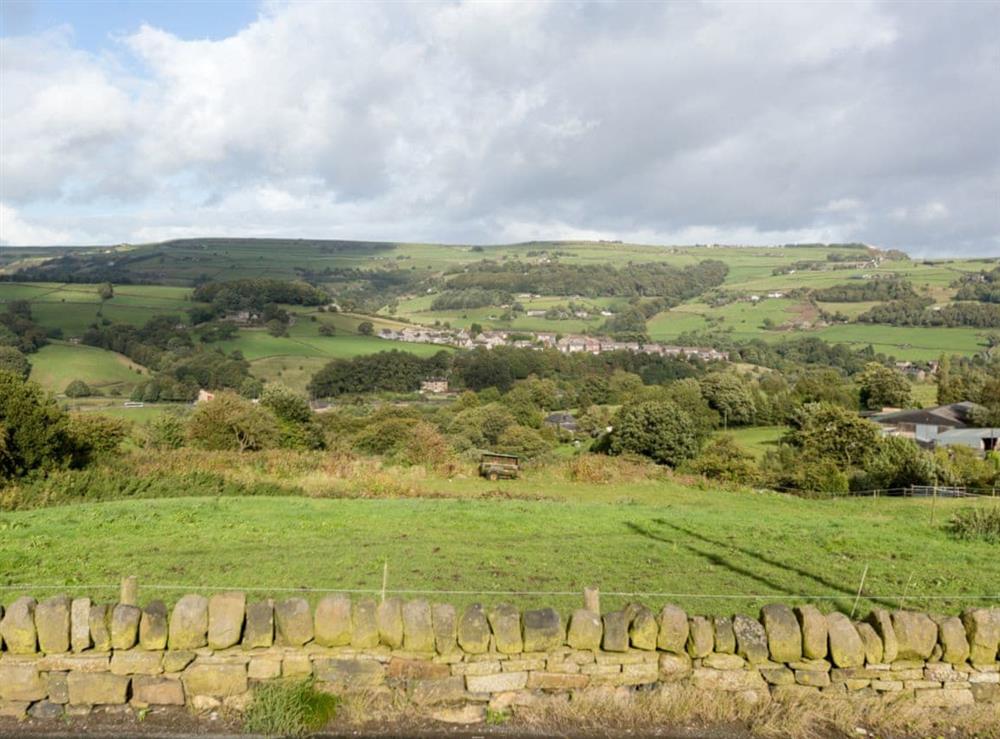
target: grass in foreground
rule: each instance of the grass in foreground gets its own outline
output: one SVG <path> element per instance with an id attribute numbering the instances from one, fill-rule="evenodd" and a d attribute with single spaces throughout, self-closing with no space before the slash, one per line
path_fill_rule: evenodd
<path id="1" fill-rule="evenodd" d="M 755 613 L 763 603 L 780 599 L 851 611 L 864 567 L 869 569 L 858 611 L 877 605 L 954 612 L 973 604 L 995 604 L 1000 571 L 995 544 L 957 539 L 944 528 L 950 512 L 971 504 L 938 500 L 933 515 L 930 501 L 894 499 L 807 500 L 778 494 L 703 490 L 663 485 L 656 502 L 627 503 L 629 486 L 574 483 L 571 487 L 596 502 L 575 502 L 568 491 L 556 500 L 505 499 L 505 486 L 469 480 L 465 499 L 314 499 L 299 497 L 241 497 L 123 500 L 0 514 L 0 584 L 108 584 L 108 592 L 91 592 L 94 597 L 111 597 L 122 574 L 137 574 L 146 586 L 143 597 L 173 600 L 190 587 L 261 589 L 250 594 L 288 597 L 283 588 L 380 589 L 386 563 L 389 589 L 448 591 L 427 597 L 459 603 L 513 600 L 522 605 L 555 605 L 566 611 L 577 605 L 583 587 L 597 583 L 605 592 L 605 608 L 639 598 L 655 605 L 669 600 L 705 614 Z M 0 592 L 6 603 L 23 593 L 11 588 Z M 517 592 L 517 596 L 479 594 L 464 591 Z M 611 592 L 656 594 L 648 597 L 612 596 Z M 152 585 L 177 585 L 176 589 L 152 589 Z"/>
<path id="2" fill-rule="evenodd" d="M 254 690 L 253 699 L 244 715 L 244 732 L 269 736 L 301 736 L 323 728 L 336 714 L 339 700 L 336 696 L 318 691 L 310 680 L 302 681 L 283 681 L 262 682 Z"/>

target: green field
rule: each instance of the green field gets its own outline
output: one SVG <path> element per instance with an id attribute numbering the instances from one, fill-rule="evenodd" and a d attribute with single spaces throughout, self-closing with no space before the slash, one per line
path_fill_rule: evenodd
<path id="1" fill-rule="evenodd" d="M 145 370 L 122 355 L 94 347 L 59 342 L 47 345 L 29 356 L 32 367 L 31 378 L 52 393 L 62 393 L 70 382 L 78 378 L 103 394 L 116 389 L 126 396 L 133 386 L 149 375 Z"/>
<path id="2" fill-rule="evenodd" d="M 604 597 L 607 608 L 635 598 L 656 604 L 671 600 L 702 613 L 754 612 L 772 597 L 850 611 L 864 567 L 869 568 L 860 608 L 908 606 L 949 613 L 997 595 L 1000 567 L 994 545 L 956 541 L 941 528 L 949 510 L 971 504 L 938 500 L 935 525 L 930 524 L 931 502 L 907 499 L 813 501 L 782 495 L 681 489 L 665 494 L 655 505 L 513 500 L 315 500 L 303 498 L 238 498 L 123 501 L 0 514 L 0 571 L 3 584 L 109 585 L 107 596 L 123 574 L 136 574 L 144 584 L 231 588 L 276 588 L 308 588 L 380 589 L 386 562 L 389 590 L 487 591 L 483 593 L 442 593 L 434 598 L 456 602 L 514 600 L 520 604 L 551 603 L 567 610 L 578 605 L 583 587 L 595 583 L 606 593 L 654 593 L 648 596 Z M 495 591 L 570 592 L 566 595 L 489 595 Z M 145 589 L 143 598 L 177 597 L 181 592 Z M 20 594 L 17 588 L 0 591 L 7 603 Z"/>
<path id="3" fill-rule="evenodd" d="M 788 430 L 786 426 L 763 426 L 759 427 L 738 428 L 717 432 L 717 434 L 727 434 L 733 436 L 739 445 L 758 459 L 762 458 L 767 451 L 775 449 L 778 441 Z"/>

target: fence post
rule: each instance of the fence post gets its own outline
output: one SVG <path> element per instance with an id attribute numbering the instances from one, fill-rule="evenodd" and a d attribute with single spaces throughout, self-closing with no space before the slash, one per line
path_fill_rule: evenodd
<path id="1" fill-rule="evenodd" d="M 136 576 L 132 575 L 123 578 L 121 582 L 120 595 L 119 602 L 125 605 L 138 606 L 138 581 Z"/>
<path id="2" fill-rule="evenodd" d="M 383 573 L 381 595 L 381 602 L 385 603 L 386 596 L 388 573 L 388 564 L 387 560 L 388 559 L 384 560 Z"/>
<path id="3" fill-rule="evenodd" d="M 599 590 L 596 586 L 591 586 L 584 589 L 584 608 L 595 613 L 601 614 Z"/>
<path id="4" fill-rule="evenodd" d="M 930 525 L 933 527 L 935 524 L 935 513 L 936 503 L 937 497 L 938 487 L 936 483 L 933 489 L 933 493 L 931 511 L 931 518 Z"/>

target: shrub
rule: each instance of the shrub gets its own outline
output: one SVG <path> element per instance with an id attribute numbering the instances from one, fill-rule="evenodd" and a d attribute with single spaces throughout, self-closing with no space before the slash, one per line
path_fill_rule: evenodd
<path id="1" fill-rule="evenodd" d="M 711 441 L 696 458 L 685 464 L 684 471 L 736 485 L 753 485 L 758 482 L 760 475 L 754 458 L 741 447 L 731 435 L 723 435 Z"/>
<path id="2" fill-rule="evenodd" d="M 301 736 L 322 729 L 336 714 L 340 700 L 336 696 L 318 691 L 311 680 L 297 682 L 275 681 L 261 683 L 255 688 L 253 698 L 244 715 L 244 732 L 269 736 Z"/>
<path id="3" fill-rule="evenodd" d="M 70 398 L 75 398 L 88 397 L 92 395 L 92 390 L 84 381 L 77 379 L 69 383 L 64 392 L 65 395 Z"/>
<path id="4" fill-rule="evenodd" d="M 96 458 L 110 454 L 118 450 L 127 435 L 128 425 L 124 420 L 98 413 L 70 415 L 69 432 L 73 447 L 74 464 L 81 466 L 88 464 Z"/>
<path id="5" fill-rule="evenodd" d="M 199 404 L 188 422 L 188 437 L 194 445 L 207 450 L 224 450 L 255 451 L 273 446 L 276 442 L 278 434 L 276 419 L 268 409 L 260 407 L 233 393 L 223 392 L 210 401 Z"/>
<path id="6" fill-rule="evenodd" d="M 608 451 L 613 454 L 632 453 L 648 457 L 660 464 L 675 466 L 697 455 L 699 445 L 695 428 L 690 416 L 675 403 L 668 401 L 649 401 L 624 405 L 612 420 L 613 430 L 608 441 Z"/>
<path id="7" fill-rule="evenodd" d="M 971 507 L 959 510 L 953 515 L 947 527 L 952 534 L 959 538 L 969 540 L 980 539 L 989 543 L 1000 543 L 1000 505 Z"/>
<path id="8" fill-rule="evenodd" d="M 68 431 L 68 416 L 61 411 L 52 397 L 44 392 L 38 385 L 14 373 L 0 370 L 0 448 L 3 452 L 0 456 L 0 478 L 20 476 L 34 469 L 58 467 L 68 460 L 73 450 Z"/>
<path id="9" fill-rule="evenodd" d="M 31 368 L 31 364 L 24 354 L 15 347 L 0 344 L 0 370 L 6 370 L 18 375 L 23 379 L 27 379 L 30 374 Z"/>
<path id="10" fill-rule="evenodd" d="M 180 417 L 174 414 L 164 414 L 153 418 L 144 428 L 144 445 L 154 449 L 179 449 L 184 445 L 185 437 L 185 423 Z"/>
<path id="11" fill-rule="evenodd" d="M 567 465 L 566 477 L 573 482 L 580 482 L 604 484 L 643 481 L 656 478 L 662 474 L 662 470 L 643 457 L 622 456 L 616 457 L 594 454 L 582 454 L 572 458 Z"/>
<path id="12" fill-rule="evenodd" d="M 260 405 L 270 409 L 279 419 L 292 422 L 303 423 L 309 421 L 314 415 L 307 399 L 286 386 L 279 383 L 268 383 L 260 395 Z"/>
<path id="13" fill-rule="evenodd" d="M 369 336 L 374 333 L 374 327 L 372 322 L 368 321 L 363 321 L 358 325 L 357 330 L 360 335 Z"/>
<path id="14" fill-rule="evenodd" d="M 531 459 L 541 456 L 550 450 L 551 444 L 536 430 L 522 425 L 513 425 L 506 428 L 500 435 L 497 441 L 497 449 L 502 452 L 517 455 L 527 459 Z"/>

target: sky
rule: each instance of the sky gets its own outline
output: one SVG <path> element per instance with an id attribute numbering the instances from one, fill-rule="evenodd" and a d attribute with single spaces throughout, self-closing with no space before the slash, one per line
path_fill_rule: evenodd
<path id="1" fill-rule="evenodd" d="M 509 2 L 170 1 L 4 0 L 0 3 L 0 245 L 137 243 L 196 236 L 267 236 L 493 244 L 540 239 L 614 239 L 653 244 L 768 244 L 859 241 L 920 256 L 1000 256 L 1000 2 Z"/>

